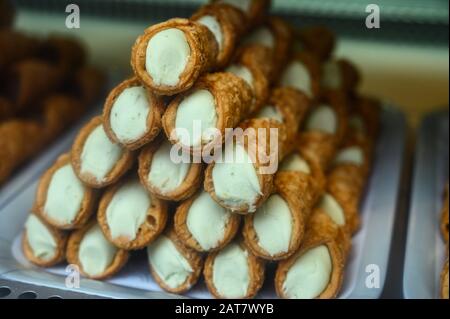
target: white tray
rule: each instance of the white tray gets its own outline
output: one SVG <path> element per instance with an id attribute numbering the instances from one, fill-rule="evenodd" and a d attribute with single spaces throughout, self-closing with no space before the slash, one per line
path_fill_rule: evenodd
<path id="1" fill-rule="evenodd" d="M 440 232 L 441 211 L 443 204 L 443 195 L 445 186 L 448 181 L 449 145 L 449 112 L 439 112 L 428 116 L 423 122 L 420 129 L 417 143 L 409 219 L 403 282 L 403 294 L 406 299 L 430 299 L 439 298 L 440 278 L 446 256 L 444 242 Z"/>
<path id="2" fill-rule="evenodd" d="M 353 246 L 346 273 L 340 298 L 379 298 L 382 292 L 386 276 L 398 196 L 404 153 L 406 124 L 403 115 L 391 107 L 385 107 L 381 117 L 382 127 L 376 148 L 373 172 L 369 182 L 367 192 L 361 208 L 363 223 L 362 229 L 353 240 Z M 30 172 L 34 180 L 0 210 L 0 278 L 54 288 L 113 298 L 164 298 L 179 297 L 162 292 L 149 275 L 145 252 L 135 252 L 126 267 L 112 279 L 104 282 L 82 279 L 79 288 L 74 290 L 65 286 L 65 266 L 42 269 L 30 265 L 23 256 L 20 247 L 20 233 L 34 198 L 39 172 Z M 268 265 L 267 278 L 259 298 L 275 298 L 273 286 L 273 265 Z M 202 281 L 185 297 L 200 298 L 211 298 Z M 366 287 L 366 280 L 371 273 L 367 272 L 372 264 L 379 268 L 379 277 L 375 272 L 375 282 L 380 283 L 374 287 Z"/>

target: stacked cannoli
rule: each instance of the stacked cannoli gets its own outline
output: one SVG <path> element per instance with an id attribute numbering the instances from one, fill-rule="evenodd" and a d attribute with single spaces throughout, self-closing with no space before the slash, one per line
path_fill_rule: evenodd
<path id="1" fill-rule="evenodd" d="M 446 246 L 447 259 L 444 265 L 441 275 L 441 282 L 440 295 L 442 299 L 449 299 L 449 260 L 448 262 L 449 244 L 449 188 L 448 183 L 445 192 L 445 198 L 441 216 L 441 225 L 440 227 L 443 239 L 445 240 Z"/>
<path id="2" fill-rule="evenodd" d="M 98 280 L 112 276 L 124 266 L 131 251 L 146 249 L 150 274 L 163 290 L 179 294 L 188 292 L 202 276 L 211 295 L 217 298 L 255 298 L 266 280 L 266 263 L 277 263 L 275 282 L 276 291 L 281 298 L 334 298 L 339 294 L 351 245 L 351 238 L 360 225 L 359 208 L 370 171 L 377 126 L 377 102 L 357 94 L 358 72 L 348 62 L 333 58 L 334 36 L 324 28 L 294 29 L 280 18 L 266 16 L 270 1 L 252 0 L 234 1 L 218 0 L 202 7 L 188 19 L 172 19 L 147 28 L 133 46 L 131 59 L 134 75 L 116 86 L 106 98 L 102 115 L 93 118 L 80 131 L 70 152 L 62 156 L 41 178 L 32 215 L 48 233 L 44 252 L 29 250 L 25 255 L 35 264 L 49 266 L 64 259 L 78 266 L 84 276 Z M 24 246 L 36 246 L 35 237 L 24 235 Z"/>

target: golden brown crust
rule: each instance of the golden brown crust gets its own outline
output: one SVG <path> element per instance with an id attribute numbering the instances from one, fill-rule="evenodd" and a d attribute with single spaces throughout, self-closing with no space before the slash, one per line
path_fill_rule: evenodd
<path id="1" fill-rule="evenodd" d="M 182 183 L 178 188 L 170 192 L 165 192 L 151 183 L 148 178 L 151 169 L 153 157 L 164 141 L 164 137 L 161 136 L 144 148 L 142 150 L 139 156 L 139 167 L 138 171 L 140 180 L 148 192 L 163 200 L 176 201 L 182 201 L 192 196 L 199 188 L 203 179 L 203 165 L 200 163 L 192 163 L 184 181 Z"/>
<path id="2" fill-rule="evenodd" d="M 239 229 L 240 223 L 240 216 L 236 214 L 231 214 L 227 223 L 225 227 L 224 234 L 223 238 L 217 243 L 217 246 L 209 250 L 205 250 L 198 242 L 195 237 L 191 233 L 187 225 L 187 219 L 189 212 L 190 208 L 195 201 L 203 190 L 180 204 L 177 209 L 174 218 L 174 228 L 178 236 L 183 243 L 189 247 L 199 252 L 211 252 L 220 250 L 224 248 L 227 244 L 231 242 L 237 233 Z"/>
<path id="3" fill-rule="evenodd" d="M 312 96 L 310 98 L 314 101 L 319 97 L 321 89 L 321 66 L 319 61 L 316 56 L 308 52 L 304 51 L 305 52 L 296 53 L 291 61 L 292 62 L 298 62 L 302 64 L 308 71 L 310 78 L 311 92 Z"/>
<path id="4" fill-rule="evenodd" d="M 81 172 L 82 163 L 81 157 L 83 150 L 84 144 L 91 133 L 94 130 L 99 126 L 102 126 L 103 121 L 101 116 L 97 116 L 90 120 L 80 131 L 72 147 L 71 154 L 71 161 L 75 172 L 80 179 L 87 185 L 93 188 L 102 188 L 112 184 L 119 180 L 131 167 L 134 161 L 134 154 L 131 152 L 124 149 L 121 157 L 114 167 L 112 169 L 106 176 L 103 181 L 99 181 L 91 174 Z"/>
<path id="5" fill-rule="evenodd" d="M 228 65 L 232 58 L 240 37 L 245 31 L 245 27 L 242 21 L 245 21 L 246 18 L 242 11 L 239 10 L 232 6 L 219 3 L 214 3 L 212 4 L 204 5 L 192 16 L 191 20 L 197 21 L 205 16 L 214 16 L 220 25 L 223 38 L 223 42 L 220 50 L 219 48 L 215 69 L 222 69 Z"/>
<path id="6" fill-rule="evenodd" d="M 271 4 L 271 0 L 251 0 L 251 4 L 249 6 L 248 12 L 245 12 L 238 8 L 245 16 L 247 19 L 241 23 L 247 27 L 245 28 L 250 28 L 260 24 L 264 21 L 270 8 Z M 221 0 L 212 0 L 213 3 L 217 3 Z"/>
<path id="7" fill-rule="evenodd" d="M 374 98 L 360 95 L 353 96 L 353 109 L 351 110 L 352 114 L 357 115 L 362 119 L 364 127 L 363 134 L 371 140 L 375 140 L 378 134 L 380 126 L 381 108 L 380 101 Z"/>
<path id="8" fill-rule="evenodd" d="M 337 145 L 334 136 L 322 132 L 316 131 L 312 131 L 310 132 L 304 132 L 300 133 L 297 139 L 298 141 L 298 147 L 302 150 L 301 155 L 307 160 L 318 165 L 323 172 L 327 171 L 327 170 L 335 155 L 337 150 Z"/>
<path id="9" fill-rule="evenodd" d="M 224 143 L 226 138 L 226 129 L 235 128 L 247 115 L 249 111 L 248 109 L 253 97 L 251 88 L 244 80 L 228 72 L 214 73 L 207 74 L 201 77 L 191 90 L 176 97 L 169 105 L 163 117 L 163 125 L 166 136 L 172 144 L 176 144 L 180 142 L 173 133 L 176 128 L 176 120 L 178 108 L 184 99 L 188 96 L 199 90 L 208 90 L 214 97 L 217 116 L 217 120 L 216 129 L 221 133 L 220 138 L 220 142 L 216 139 L 208 143 L 203 143 L 198 147 L 190 147 L 186 145 L 181 145 L 184 149 L 188 149 L 193 153 L 200 153 L 206 148 L 212 149 L 215 145 Z"/>
<path id="10" fill-rule="evenodd" d="M 71 164 L 70 158 L 70 154 L 62 154 L 56 161 L 42 176 L 38 185 L 34 207 L 35 214 L 39 215 L 44 221 L 55 228 L 67 230 L 78 229 L 84 227 L 96 209 L 98 194 L 92 189 L 85 186 L 83 199 L 81 203 L 80 209 L 72 222 L 68 224 L 62 224 L 47 215 L 45 209 L 45 205 L 47 198 L 47 193 L 54 174 L 61 168 Z"/>
<path id="11" fill-rule="evenodd" d="M 445 199 L 442 211 L 441 224 L 441 232 L 444 239 L 448 244 L 449 240 L 449 190 L 448 185 L 447 185 L 445 193 Z"/>
<path id="12" fill-rule="evenodd" d="M 8 65 L 9 65 L 17 61 L 22 60 L 35 54 L 39 46 L 39 41 L 32 37 L 10 29 L 0 29 L 0 69 L 4 69 Z"/>
<path id="13" fill-rule="evenodd" d="M 282 19 L 278 17 L 273 16 L 268 19 L 268 24 L 275 37 L 275 46 L 273 50 L 273 57 L 274 71 L 272 75 L 273 82 L 277 82 L 278 79 L 288 60 L 289 55 L 291 50 L 292 42 L 294 36 L 291 26 Z"/>
<path id="14" fill-rule="evenodd" d="M 162 127 L 162 116 L 164 112 L 164 103 L 162 99 L 154 94 L 149 90 L 146 89 L 149 108 L 149 112 L 146 120 L 147 130 L 145 134 L 136 140 L 130 141 L 124 141 L 117 137 L 111 126 L 111 121 L 110 121 L 112 109 L 116 100 L 125 89 L 142 85 L 136 77 L 124 81 L 114 88 L 108 96 L 103 109 L 103 124 L 108 137 L 114 142 L 131 151 L 137 150 L 157 137 Z"/>
<path id="15" fill-rule="evenodd" d="M 314 54 L 322 61 L 328 60 L 333 51 L 335 46 L 336 40 L 335 34 L 331 30 L 326 27 L 322 26 L 312 26 L 310 27 L 306 27 L 298 30 L 296 35 L 300 42 L 303 49 L 311 52 Z"/>
<path id="16" fill-rule="evenodd" d="M 237 242 L 233 242 L 228 245 L 238 244 L 241 248 L 247 252 L 247 256 L 249 271 L 250 278 L 246 296 L 241 299 L 250 299 L 254 298 L 262 287 L 265 277 L 265 265 L 263 261 L 257 257 L 253 255 L 242 240 Z M 203 273 L 206 285 L 209 291 L 215 298 L 220 299 L 226 299 L 226 297 L 220 295 L 215 286 L 213 278 L 214 264 L 215 258 L 222 252 L 220 251 L 209 253 L 206 259 Z"/>
<path id="17" fill-rule="evenodd" d="M 447 258 L 446 264 L 445 262 L 444 268 L 441 274 L 441 289 L 440 296 L 441 294 L 441 299 L 449 299 L 449 262 Z"/>
<path id="18" fill-rule="evenodd" d="M 38 266 L 43 267 L 50 267 L 62 262 L 65 260 L 67 239 L 68 239 L 68 233 L 57 229 L 53 227 L 48 224 L 39 216 L 33 213 L 43 224 L 44 224 L 54 238 L 57 245 L 56 250 L 56 254 L 52 259 L 48 260 L 42 260 L 35 256 L 31 247 L 28 241 L 26 228 L 24 230 L 22 236 L 22 250 L 26 258 L 32 263 Z"/>
<path id="19" fill-rule="evenodd" d="M 135 239 L 131 240 L 123 236 L 116 238 L 112 237 L 107 218 L 107 211 L 108 207 L 118 190 L 132 179 L 125 179 L 107 189 L 100 200 L 97 217 L 97 220 L 106 238 L 117 247 L 126 250 L 137 250 L 145 247 L 156 239 L 163 231 L 166 225 L 168 217 L 168 210 L 167 203 L 150 194 L 148 195 L 150 198 L 150 206 L 147 211 L 144 223 L 140 226 L 136 235 Z"/>
<path id="20" fill-rule="evenodd" d="M 172 241 L 179 253 L 188 261 L 190 265 L 193 270 L 193 272 L 186 280 L 182 285 L 176 288 L 172 288 L 167 285 L 159 276 L 150 264 L 150 271 L 154 279 L 161 288 L 168 292 L 176 294 L 182 294 L 186 292 L 192 288 L 197 282 L 201 275 L 204 263 L 202 255 L 193 249 L 185 246 L 183 242 L 178 238 L 173 228 L 174 227 L 169 227 L 164 233 L 165 236 Z"/>
<path id="21" fill-rule="evenodd" d="M 84 228 L 74 231 L 70 236 L 68 241 L 67 246 L 66 258 L 69 264 L 73 264 L 78 266 L 81 274 L 86 277 L 91 279 L 102 280 L 106 279 L 114 275 L 121 270 L 128 260 L 129 256 L 128 251 L 122 249 L 118 249 L 112 262 L 102 274 L 94 276 L 91 276 L 84 272 L 83 267 L 78 257 L 80 245 L 85 235 L 91 228 L 95 226 L 96 222 L 95 220 L 91 220 Z"/>
<path id="22" fill-rule="evenodd" d="M 77 91 L 83 104 L 89 106 L 91 105 L 99 99 L 103 92 L 105 88 L 106 84 L 106 76 L 104 72 L 97 68 L 92 66 L 84 66 L 77 70 L 75 77 L 75 84 L 77 88 Z"/>
<path id="23" fill-rule="evenodd" d="M 334 111 L 336 115 L 337 123 L 337 127 L 336 131 L 333 135 L 337 144 L 337 145 L 341 145 L 346 135 L 348 127 L 348 112 L 347 101 L 345 92 L 341 90 L 323 90 L 319 99 L 319 103 L 327 105 L 331 107 Z"/>
<path id="24" fill-rule="evenodd" d="M 197 80 L 199 76 L 215 66 L 217 58 L 218 46 L 213 34 L 204 26 L 199 23 L 185 19 L 175 18 L 159 24 L 154 25 L 145 30 L 143 35 L 138 38 L 132 49 L 132 53 L 131 64 L 135 74 L 140 80 L 143 83 L 156 94 L 171 96 L 185 91 L 191 88 Z M 146 70 L 146 53 L 148 42 L 153 36 L 162 31 L 171 28 L 175 28 L 183 32 L 185 35 L 191 50 L 190 57 L 185 69 L 180 76 L 179 82 L 175 86 L 161 85 L 156 84 Z"/>
<path id="25" fill-rule="evenodd" d="M 340 70 L 341 76 L 341 89 L 348 92 L 349 91 L 351 92 L 356 90 L 358 85 L 359 85 L 361 77 L 359 72 L 355 65 L 348 60 L 346 59 L 339 59 L 337 62 Z"/>
<path id="26" fill-rule="evenodd" d="M 327 299 L 336 298 L 339 293 L 343 283 L 344 269 L 350 245 L 350 239 L 341 228 L 338 227 L 326 214 L 319 210 L 315 210 L 308 224 L 304 240 L 299 250 L 293 256 L 288 259 L 281 261 L 278 265 L 275 278 L 275 288 L 277 293 L 280 298 L 290 298 L 286 294 L 283 287 L 289 270 L 304 253 L 313 248 L 323 245 L 327 246 L 333 265 L 331 278 L 327 287 L 316 299 Z"/>

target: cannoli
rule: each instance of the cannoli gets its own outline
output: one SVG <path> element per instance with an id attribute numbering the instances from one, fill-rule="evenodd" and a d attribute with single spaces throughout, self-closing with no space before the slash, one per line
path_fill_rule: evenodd
<path id="1" fill-rule="evenodd" d="M 81 274 L 88 278 L 100 280 L 108 278 L 114 275 L 121 270 L 128 260 L 129 254 L 126 250 L 120 249 L 111 244 L 104 235 L 100 227 L 95 221 L 92 221 L 83 228 L 75 231 L 70 236 L 67 245 L 67 250 L 66 257 L 69 264 L 77 265 Z"/>
<path id="2" fill-rule="evenodd" d="M 201 163 L 195 163 L 190 155 L 183 152 L 181 155 L 177 155 L 176 161 L 172 156 L 172 151 L 175 147 L 162 137 L 160 137 L 142 150 L 139 156 L 139 175 L 141 182 L 150 193 L 161 199 L 173 201 L 180 201 L 189 198 L 197 191 L 201 184 L 203 176 L 203 168 Z"/>
<path id="3" fill-rule="evenodd" d="M 14 9 L 9 0 L 0 0 L 0 28 L 5 27 L 9 27 L 13 24 L 15 13 Z"/>
<path id="4" fill-rule="evenodd" d="M 96 102 L 102 93 L 105 87 L 106 79 L 105 74 L 100 70 L 94 67 L 90 66 L 84 66 L 77 71 L 75 75 L 74 82 L 76 88 L 75 95 L 81 99 L 82 103 L 89 106 Z"/>
<path id="5" fill-rule="evenodd" d="M 164 115 L 163 120 L 163 125 L 166 135 L 173 144 L 179 144 L 182 148 L 195 152 L 201 151 L 206 147 L 210 149 L 217 144 L 220 146 L 226 139 L 226 130 L 234 128 L 248 115 L 248 107 L 251 103 L 253 96 L 250 87 L 241 79 L 233 74 L 224 72 L 220 73 L 207 74 L 200 79 L 190 91 L 177 97 L 171 102 Z"/>
<path id="6" fill-rule="evenodd" d="M 267 48 L 271 51 L 273 70 L 270 78 L 276 81 L 286 62 L 289 56 L 293 34 L 291 27 L 283 20 L 277 17 L 269 17 L 266 24 L 258 28 L 248 35 L 244 40 L 244 44 L 256 44 L 261 45 Z"/>
<path id="7" fill-rule="evenodd" d="M 8 29 L 0 29 L 0 70 L 2 70 L 9 65 L 13 63 L 24 59 L 30 57 L 35 54 L 39 46 L 39 42 L 35 39 L 19 32 Z"/>
<path id="8" fill-rule="evenodd" d="M 282 73 L 279 84 L 283 87 L 290 87 L 301 91 L 308 96 L 311 100 L 315 100 L 318 96 L 320 92 L 320 86 L 321 68 L 318 59 L 313 55 L 307 52 L 300 52 L 302 53 L 295 54 L 292 60 L 288 64 Z"/>
<path id="9" fill-rule="evenodd" d="M 26 220 L 22 237 L 22 249 L 25 256 L 32 263 L 41 267 L 50 267 L 64 261 L 66 251 L 67 233 L 57 229 L 51 226 L 35 214 L 31 213 Z"/>
<path id="10" fill-rule="evenodd" d="M 156 239 L 161 234 L 165 227 L 168 215 L 167 210 L 167 204 L 163 201 L 148 193 L 137 178 L 128 178 L 112 186 L 104 193 L 100 202 L 97 217 L 98 222 L 106 238 L 118 248 L 129 250 L 135 250 L 143 248 Z"/>
<path id="11" fill-rule="evenodd" d="M 358 134 L 371 140 L 375 140 L 378 134 L 380 125 L 380 116 L 381 108 L 380 103 L 377 99 L 365 96 L 358 95 L 353 98 L 353 107 L 349 116 L 348 127 L 349 131 L 353 134 Z"/>
<path id="12" fill-rule="evenodd" d="M 48 141 L 59 135 L 66 128 L 80 118 L 85 111 L 85 106 L 76 99 L 76 98 L 62 94 L 56 94 L 50 96 L 44 100 L 42 110 L 44 122 L 44 126 L 43 135 L 47 137 Z"/>
<path id="13" fill-rule="evenodd" d="M 197 282 L 201 274 L 203 267 L 203 260 L 200 254 L 194 250 L 185 246 L 177 236 L 173 228 L 170 228 L 165 232 L 155 241 L 147 247 L 147 251 L 150 268 L 150 271 L 154 279 L 161 288 L 169 292 L 177 294 L 181 294 L 191 289 Z"/>
<path id="14" fill-rule="evenodd" d="M 313 26 L 300 29 L 296 32 L 298 46 L 297 44 L 296 52 L 300 52 L 307 51 L 311 52 L 318 57 L 321 61 L 325 61 L 329 59 L 334 49 L 336 42 L 336 37 L 333 31 L 323 26 Z"/>
<path id="15" fill-rule="evenodd" d="M 222 299 L 250 299 L 255 297 L 263 285 L 265 277 L 265 266 L 263 261 L 252 254 L 242 241 L 233 241 L 223 249 L 221 251 L 210 253 L 206 259 L 203 273 L 207 287 L 210 292 L 215 298 Z"/>
<path id="16" fill-rule="evenodd" d="M 141 82 L 156 94 L 171 96 L 185 91 L 191 88 L 201 74 L 206 72 L 216 65 L 218 54 L 218 45 L 212 32 L 205 25 L 185 19 L 176 18 L 153 26 L 145 30 L 144 34 L 139 37 L 133 47 L 131 62 L 134 72 Z"/>
<path id="17" fill-rule="evenodd" d="M 299 134 L 298 139 L 298 144 L 302 151 L 302 155 L 305 159 L 318 165 L 323 172 L 327 171 L 336 153 L 337 149 L 337 144 L 333 135 L 332 135 L 318 131 L 312 131 L 310 132 L 303 132 Z"/>
<path id="18" fill-rule="evenodd" d="M 248 23 L 248 27 L 255 26 L 263 22 L 270 8 L 271 4 L 271 0 L 212 0 L 212 2 L 222 3 L 227 4 L 236 8 L 242 11 L 245 15 L 248 21 L 243 21 L 243 23 Z"/>
<path id="19" fill-rule="evenodd" d="M 231 213 L 215 202 L 207 192 L 202 190 L 191 198 L 180 204 L 176 212 L 174 219 L 175 230 L 179 238 L 188 246 L 200 252 L 208 252 L 220 250 L 226 246 L 235 236 L 239 228 L 240 222 L 240 216 L 236 214 Z"/>
<path id="20" fill-rule="evenodd" d="M 152 141 L 159 133 L 162 127 L 161 119 L 164 112 L 164 104 L 163 100 L 144 87 L 137 78 L 132 78 L 123 82 L 111 91 L 105 103 L 103 112 L 104 126 L 106 133 L 111 140 L 127 149 L 133 151 Z"/>
<path id="21" fill-rule="evenodd" d="M 42 176 L 39 182 L 36 195 L 35 209 L 35 213 L 47 223 L 56 228 L 61 229 L 76 229 L 84 227 L 92 215 L 97 206 L 97 195 L 95 191 L 83 185 L 76 175 L 72 167 L 69 154 L 62 154 L 56 161 Z"/>
<path id="22" fill-rule="evenodd" d="M 441 294 L 441 299 L 449 299 L 449 262 L 447 258 L 446 264 L 445 262 L 444 268 L 441 274 L 441 289 L 440 296 Z"/>
<path id="23" fill-rule="evenodd" d="M 350 246 L 350 237 L 328 217 L 328 216 L 319 209 L 314 211 L 308 224 L 304 240 L 300 248 L 294 255 L 287 259 L 280 262 L 278 265 L 275 277 L 275 286 L 278 296 L 282 298 L 297 299 L 328 299 L 337 297 L 340 291 L 342 285 L 345 265 Z"/>
<path id="24" fill-rule="evenodd" d="M 326 89 L 341 90 L 347 92 L 352 92 L 356 90 L 358 85 L 360 81 L 360 75 L 357 69 L 352 63 L 345 59 L 341 59 L 337 60 L 331 60 L 323 64 L 322 71 L 321 85 Z"/>
<path id="25" fill-rule="evenodd" d="M 130 169 L 134 160 L 134 156 L 131 152 L 121 148 L 120 146 L 110 141 L 106 134 L 102 124 L 102 118 L 99 116 L 94 118 L 82 128 L 74 142 L 71 153 L 72 164 L 77 175 L 84 183 L 93 188 L 102 188 L 114 183 Z"/>
<path id="26" fill-rule="evenodd" d="M 293 136 L 297 133 L 300 125 L 310 107 L 310 102 L 306 95 L 299 91 L 291 88 L 275 88 L 272 92 L 267 104 L 253 117 L 256 118 L 267 118 L 275 120 L 286 125 L 289 131 L 289 134 Z"/>
<path id="27" fill-rule="evenodd" d="M 297 251 L 303 239 L 307 222 L 309 218 L 311 211 L 320 193 L 319 188 L 319 184 L 308 174 L 301 172 L 287 171 L 279 171 L 275 178 L 275 189 L 273 193 L 263 205 L 254 213 L 245 217 L 245 223 L 243 231 L 245 242 L 254 255 L 267 260 L 279 260 L 286 259 Z"/>
<path id="28" fill-rule="evenodd" d="M 245 20 L 245 16 L 241 10 L 239 10 L 232 6 L 218 3 L 202 6 L 192 17 L 191 19 L 204 25 L 213 33 L 218 44 L 218 55 L 216 61 L 216 69 L 222 69 L 228 65 L 235 51 L 235 49 L 240 37 L 245 31 L 245 25 L 241 22 Z"/>
<path id="29" fill-rule="evenodd" d="M 448 184 L 445 193 L 445 198 L 444 205 L 442 210 L 441 225 L 441 232 L 444 239 L 448 244 L 449 240 L 449 193 Z"/>
<path id="30" fill-rule="evenodd" d="M 221 156 L 211 163 L 206 169 L 204 187 L 216 202 L 233 212 L 243 214 L 254 213 L 264 202 L 272 192 L 274 175 L 278 168 L 278 163 L 286 154 L 289 144 L 289 139 L 286 126 L 274 120 L 264 119 L 252 119 L 241 124 L 236 132 L 235 138 L 230 138 L 225 145 L 225 149 Z"/>
<path id="31" fill-rule="evenodd" d="M 271 49 L 263 45 L 257 44 L 242 44 L 236 51 L 236 61 L 240 64 L 250 69 L 253 74 L 253 69 L 258 69 L 262 72 L 269 83 L 269 87 L 274 81 L 275 65 L 273 62 L 273 53 Z"/>

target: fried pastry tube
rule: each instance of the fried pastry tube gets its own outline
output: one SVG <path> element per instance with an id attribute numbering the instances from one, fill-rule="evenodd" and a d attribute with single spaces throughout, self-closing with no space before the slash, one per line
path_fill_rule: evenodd
<path id="1" fill-rule="evenodd" d="M 205 26 L 199 23 L 185 19 L 176 18 L 150 27 L 138 38 L 132 50 L 131 63 L 135 74 L 143 84 L 156 94 L 172 96 L 190 89 L 201 75 L 215 66 L 217 62 L 218 50 L 218 45 L 213 33 Z"/>
<path id="2" fill-rule="evenodd" d="M 206 148 L 210 149 L 215 146 L 219 146 L 224 143 L 227 136 L 227 131 L 236 127 L 248 114 L 250 105 L 253 97 L 251 89 L 245 81 L 231 73 L 224 72 L 208 74 L 201 77 L 192 89 L 187 92 L 176 97 L 169 105 L 163 117 L 163 125 L 167 138 L 174 144 L 178 144 L 184 149 L 186 149 L 194 153 L 201 152 Z"/>
<path id="3" fill-rule="evenodd" d="M 316 56 L 315 56 L 307 51 L 295 54 L 282 73 L 279 82 L 279 86 L 284 87 L 290 87 L 301 91 L 309 97 L 312 101 L 318 98 L 320 92 L 321 70 L 320 63 Z"/>
<path id="4" fill-rule="evenodd" d="M 210 252 L 220 250 L 226 246 L 236 235 L 240 225 L 240 216 L 236 214 L 231 213 L 216 203 L 206 191 L 201 190 L 195 195 L 178 206 L 174 219 L 174 227 L 179 239 L 189 247 L 199 252 Z"/>
<path id="5" fill-rule="evenodd" d="M 247 247 L 251 250 L 253 254 L 261 258 L 272 261 L 286 259 L 297 251 L 303 239 L 307 223 L 311 212 L 321 192 L 320 187 L 320 183 L 309 174 L 298 171 L 279 171 L 275 178 L 275 190 L 263 205 L 254 213 L 245 217 L 245 224 L 243 230 L 243 234 Z"/>
<path id="6" fill-rule="evenodd" d="M 72 164 L 77 175 L 85 184 L 93 188 L 102 188 L 112 184 L 119 180 L 131 167 L 134 161 L 134 154 L 122 148 L 109 140 L 103 127 L 102 117 L 98 116 L 90 120 L 80 131 L 72 147 L 71 154 L 71 158 Z"/>
<path id="7" fill-rule="evenodd" d="M 213 3 L 223 3 L 234 7 L 238 9 L 243 12 L 247 20 L 241 22 L 249 28 L 257 25 L 263 22 L 270 8 L 271 4 L 271 0 L 212 0 Z"/>
<path id="8" fill-rule="evenodd" d="M 203 179 L 203 167 L 200 161 L 194 162 L 192 156 L 184 152 L 175 159 L 172 156 L 172 151 L 175 147 L 161 135 L 159 138 L 141 150 L 139 157 L 139 175 L 141 182 L 150 193 L 161 199 L 173 201 L 182 201 L 192 196 L 199 188 Z"/>
<path id="9" fill-rule="evenodd" d="M 13 63 L 29 57 L 35 54 L 39 46 L 39 42 L 35 39 L 26 35 L 13 30 L 7 29 L 0 29 L 0 70 L 2 70 Z"/>
<path id="10" fill-rule="evenodd" d="M 449 299 L 449 263 L 448 258 L 444 266 L 443 270 L 441 274 L 441 289 L 440 296 L 441 294 L 441 299 Z"/>
<path id="11" fill-rule="evenodd" d="M 50 267 L 59 263 L 63 262 L 65 258 L 67 238 L 67 233 L 57 229 L 51 226 L 35 214 L 31 213 L 26 220 L 22 237 L 22 249 L 25 257 L 32 263 L 38 266 L 45 267 Z"/>
<path id="12" fill-rule="evenodd" d="M 34 208 L 35 213 L 47 223 L 53 227 L 66 230 L 83 228 L 97 208 L 97 193 L 93 190 L 83 184 L 76 175 L 72 167 L 69 154 L 62 154 L 56 161 L 42 176 L 39 182 L 37 190 Z"/>
<path id="13" fill-rule="evenodd" d="M 356 95 L 353 99 L 353 106 L 350 112 L 348 123 L 348 128 L 351 133 L 354 134 L 358 133 L 362 136 L 374 141 L 378 134 L 380 128 L 381 108 L 380 101 L 374 98 L 360 95 Z"/>
<path id="14" fill-rule="evenodd" d="M 85 66 L 76 71 L 74 80 L 74 84 L 76 88 L 75 95 L 79 97 L 82 103 L 88 106 L 92 105 L 101 95 L 105 87 L 106 82 L 106 78 L 104 72 L 95 67 L 89 66 Z"/>
<path id="15" fill-rule="evenodd" d="M 250 299 L 256 296 L 264 283 L 265 275 L 265 266 L 263 261 L 251 253 L 242 240 L 235 240 L 221 250 L 216 252 L 210 253 L 206 259 L 203 273 L 207 288 L 214 297 L 220 299 Z"/>
<path id="16" fill-rule="evenodd" d="M 135 250 L 143 248 L 152 242 L 161 234 L 165 227 L 168 218 L 167 205 L 165 202 L 148 193 L 136 177 L 128 177 L 107 189 L 101 198 L 98 210 L 97 219 L 98 223 L 107 239 L 117 247 L 126 250 Z"/>
<path id="17" fill-rule="evenodd" d="M 355 66 L 349 61 L 345 59 L 339 59 L 335 60 L 331 60 L 324 63 L 322 69 L 321 85 L 326 89 L 341 90 L 348 92 L 354 92 L 357 88 L 360 81 L 360 76 L 359 72 Z"/>
<path id="18" fill-rule="evenodd" d="M 442 209 L 441 226 L 441 232 L 444 239 L 447 244 L 449 241 L 449 189 L 448 184 L 445 191 L 445 199 L 444 204 Z"/>
<path id="19" fill-rule="evenodd" d="M 280 262 L 278 265 L 275 277 L 275 288 L 279 298 L 298 299 L 328 299 L 337 297 L 340 291 L 342 285 L 344 273 L 344 269 L 350 246 L 350 239 L 347 233 L 339 227 L 324 213 L 320 209 L 316 209 L 313 214 L 308 224 L 304 240 L 300 248 L 294 255 L 287 259 Z"/>
<path id="20" fill-rule="evenodd" d="M 84 227 L 71 233 L 67 245 L 67 250 L 66 257 L 69 264 L 73 264 L 78 266 L 81 274 L 88 278 L 100 280 L 111 277 L 121 270 L 128 260 L 129 254 L 126 250 L 120 249 L 111 244 L 104 235 L 100 227 L 94 219 Z"/>
<path id="21" fill-rule="evenodd" d="M 294 44 L 295 52 L 299 52 L 308 51 L 312 53 L 318 57 L 321 61 L 325 61 L 329 59 L 335 47 L 336 41 L 336 37 L 333 31 L 323 26 L 312 26 L 308 27 L 302 28 L 296 31 L 296 41 Z"/>
<path id="22" fill-rule="evenodd" d="M 234 136 L 226 143 L 222 158 L 218 158 L 207 166 L 205 175 L 204 188 L 216 202 L 235 213 L 244 214 L 254 213 L 265 201 L 272 192 L 274 176 L 278 168 L 278 163 L 286 155 L 290 140 L 285 126 L 273 120 L 263 119 L 252 119 L 242 123 Z"/>
<path id="23" fill-rule="evenodd" d="M 306 96 L 306 95 L 299 91 L 291 88 L 275 88 L 271 93 L 271 95 L 265 106 L 257 113 L 252 117 L 257 118 L 267 118 L 275 120 L 286 125 L 289 131 L 289 134 L 293 136 L 297 134 L 301 122 L 302 122 L 310 108 L 310 101 Z"/>
<path id="24" fill-rule="evenodd" d="M 201 254 L 190 248 L 186 247 L 183 243 L 177 236 L 173 228 L 170 227 L 155 241 L 147 247 L 147 252 L 150 269 L 153 278 L 162 289 L 171 293 L 180 294 L 184 293 L 191 289 L 197 282 L 201 274 L 203 267 L 203 260 Z"/>
<path id="25" fill-rule="evenodd" d="M 313 163 L 319 167 L 321 171 L 326 172 L 328 169 L 337 151 L 337 144 L 333 135 L 328 134 L 320 131 L 311 131 L 309 132 L 303 132 L 298 135 L 298 146 L 302 151 L 302 157 L 306 160 Z"/>
<path id="26" fill-rule="evenodd" d="M 192 17 L 191 19 L 206 26 L 214 35 L 218 45 L 218 53 L 215 68 L 218 69 L 222 69 L 227 66 L 232 58 L 241 35 L 245 32 L 245 27 L 242 22 L 245 20 L 245 15 L 241 10 L 229 5 L 218 3 L 202 6 Z"/>
<path id="27" fill-rule="evenodd" d="M 162 127 L 162 116 L 164 112 L 164 103 L 161 97 L 157 96 L 143 86 L 137 78 L 134 77 L 121 83 L 112 90 L 104 104 L 103 115 L 105 131 L 110 139 L 116 143 L 129 150 L 133 151 L 150 142 L 157 137 Z"/>

